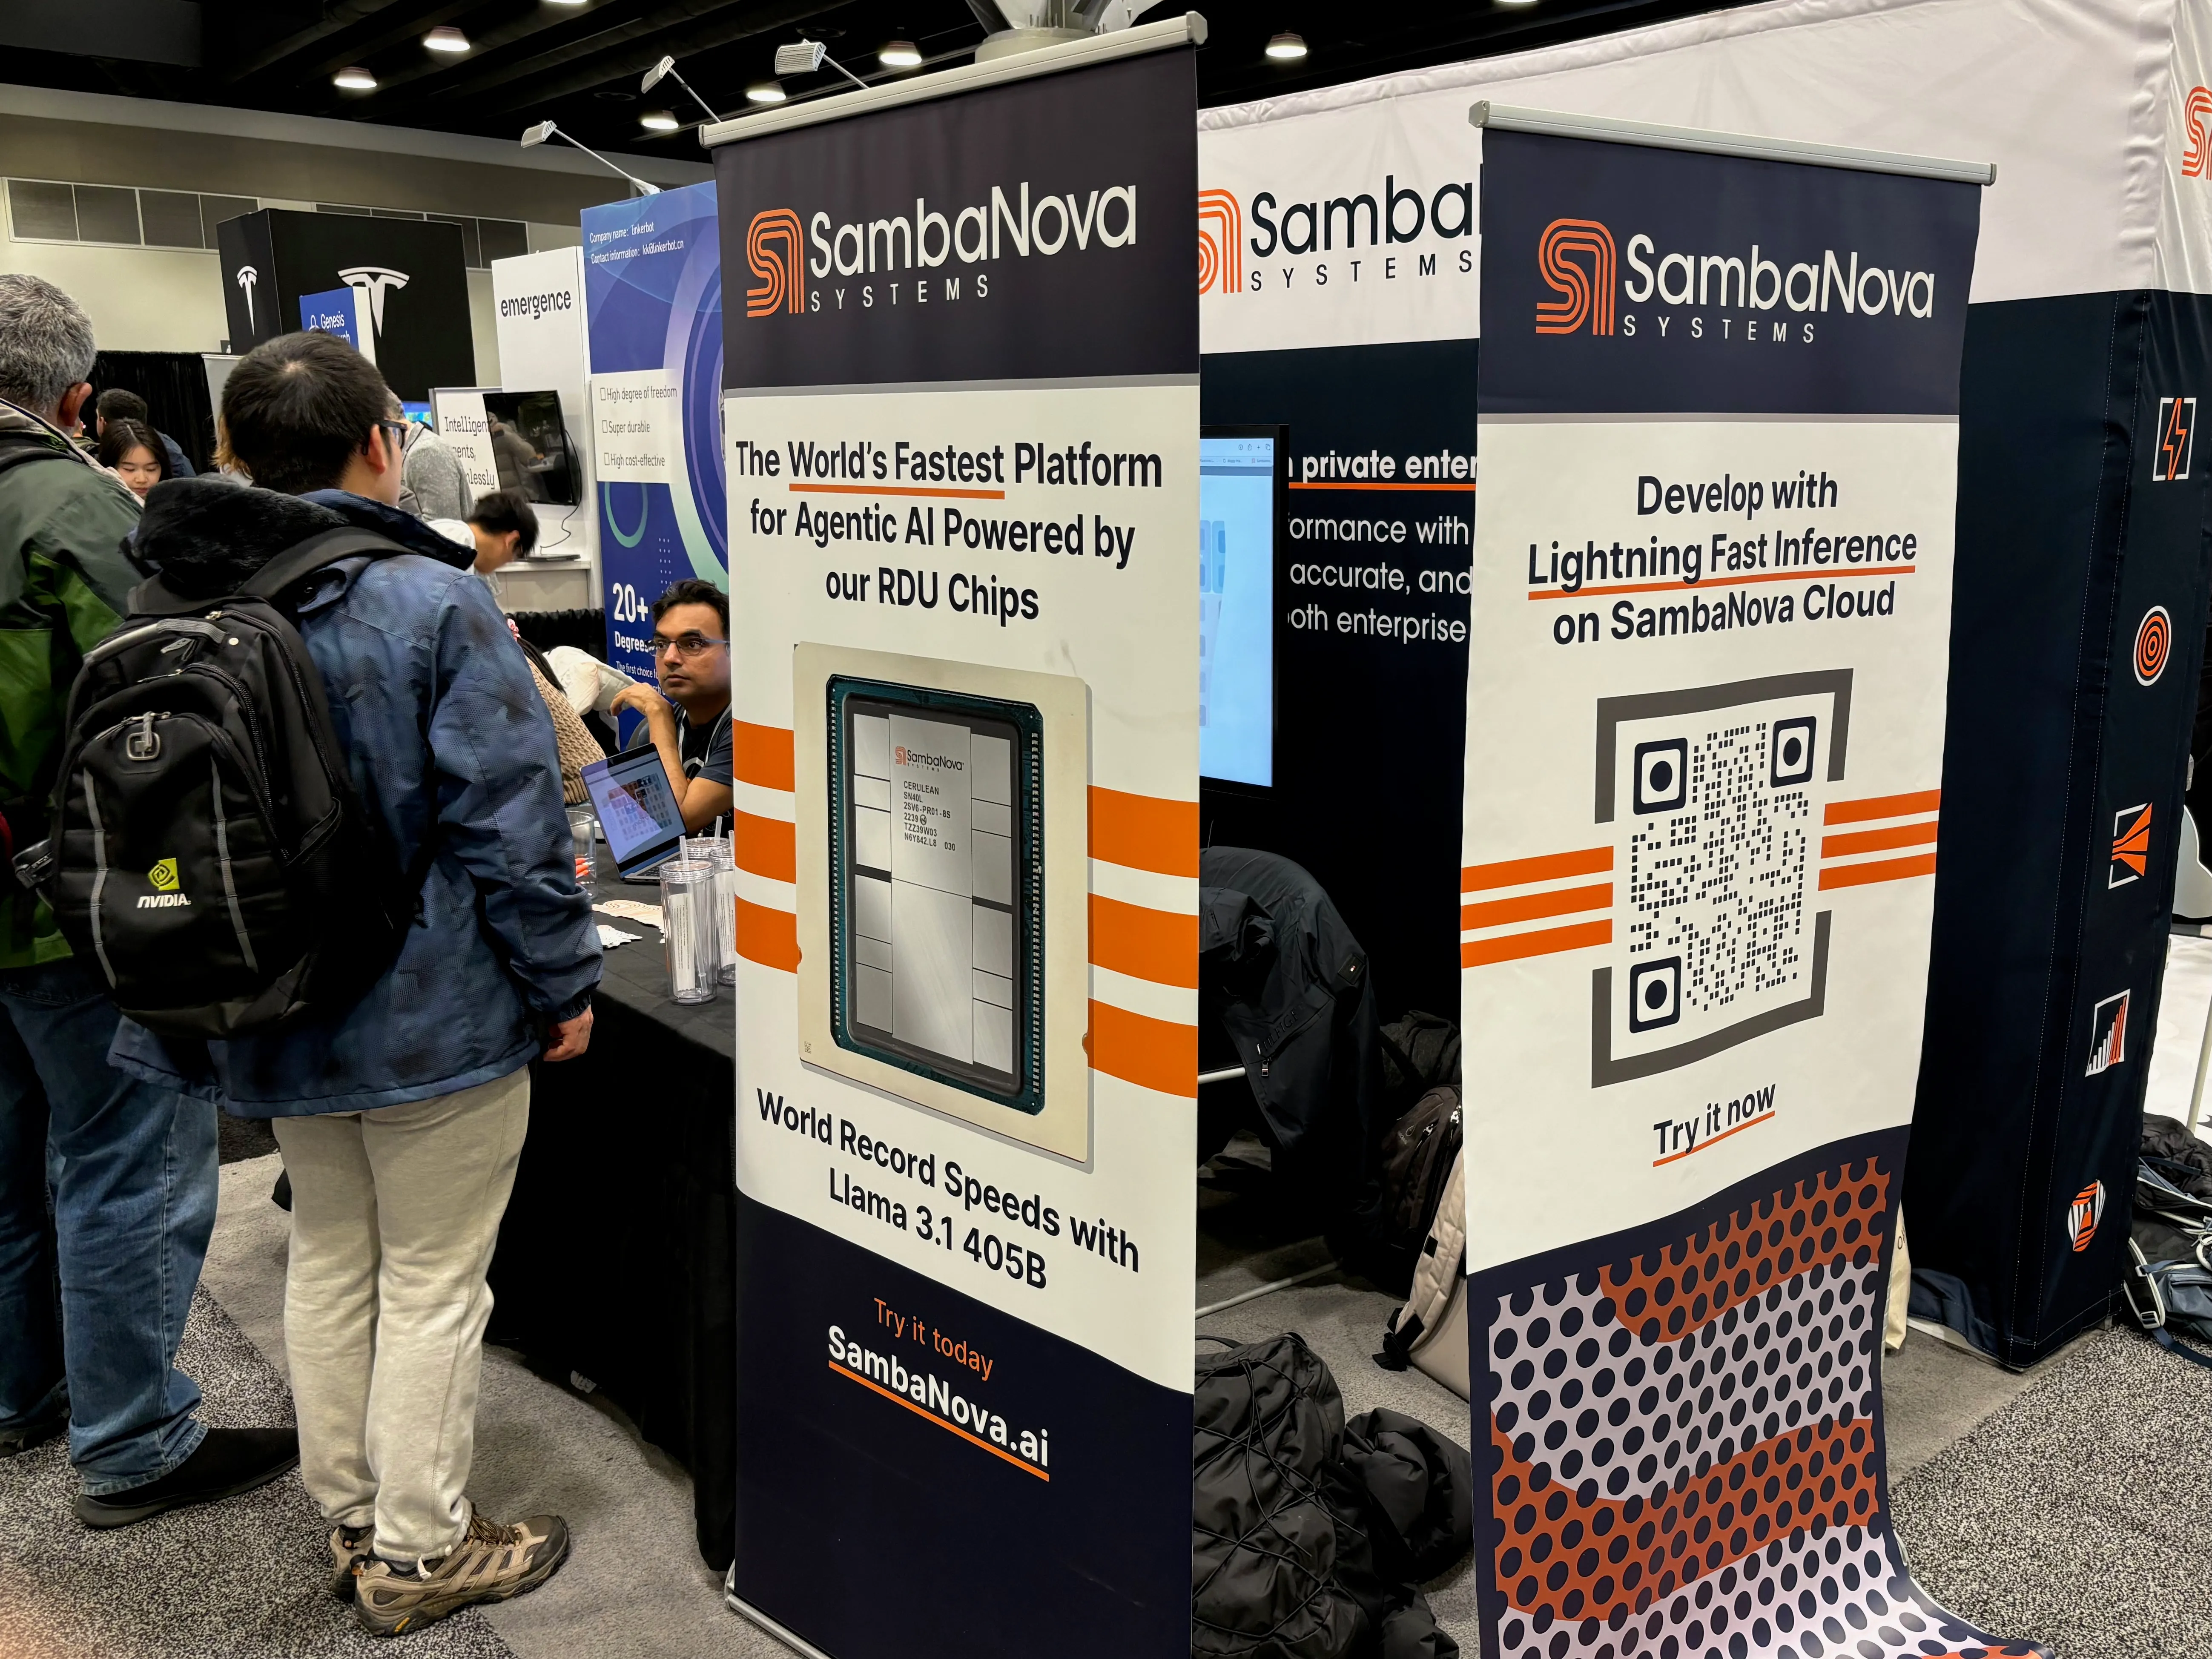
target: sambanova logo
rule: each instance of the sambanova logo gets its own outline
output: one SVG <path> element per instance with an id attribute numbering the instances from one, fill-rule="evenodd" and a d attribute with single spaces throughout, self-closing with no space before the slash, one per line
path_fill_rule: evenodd
<path id="1" fill-rule="evenodd" d="M 1431 187 L 1388 174 L 1378 187 L 1286 202 L 1272 188 L 1242 198 L 1227 189 L 1210 188 L 1200 191 L 1200 293 L 1216 295 L 1313 287 L 1380 289 L 1382 284 L 1450 275 L 1472 276 L 1475 269 L 1473 240 L 1477 224 L 1473 181 L 1448 181 Z M 1453 249 L 1436 245 L 1463 240 L 1468 245 Z"/>
<path id="2" fill-rule="evenodd" d="M 1656 327 L 1664 338 L 1677 320 L 1672 309 L 1645 317 L 1616 310 L 1615 283 L 1620 301 L 1689 310 L 1685 335 L 1702 340 L 1711 326 L 1703 310 L 1783 313 L 1771 318 L 1725 316 L 1715 319 L 1723 337 L 1814 341 L 1817 315 L 1835 308 L 1850 314 L 1930 319 L 1936 313 L 1936 278 L 1932 272 L 1885 266 L 1852 250 L 1822 249 L 1818 264 L 1806 259 L 1783 264 L 1783 256 L 1754 242 L 1747 252 L 1666 250 L 1650 234 L 1638 231 L 1619 245 L 1610 228 L 1593 219 L 1562 217 L 1544 226 L 1535 250 L 1539 275 L 1557 297 L 1535 302 L 1534 325 L 1537 335 L 1637 336 L 1640 328 Z"/>
<path id="3" fill-rule="evenodd" d="M 756 212 L 747 226 L 748 265 L 760 285 L 747 289 L 747 318 L 906 304 L 926 305 L 989 297 L 993 271 L 979 268 L 1009 259 L 1026 260 L 1134 246 L 1139 229 L 1137 188 L 1131 184 L 1058 194 L 1036 192 L 1025 179 L 1012 188 L 994 185 L 987 201 L 956 208 L 916 198 L 912 214 L 842 221 L 825 209 L 805 217 L 788 207 Z"/>
<path id="4" fill-rule="evenodd" d="M 2201 178 L 2207 176 L 2208 142 L 2205 118 L 2212 112 L 2212 89 L 2201 85 L 2190 88 L 2184 106 L 2184 149 L 2180 170 L 2185 177 Z"/>

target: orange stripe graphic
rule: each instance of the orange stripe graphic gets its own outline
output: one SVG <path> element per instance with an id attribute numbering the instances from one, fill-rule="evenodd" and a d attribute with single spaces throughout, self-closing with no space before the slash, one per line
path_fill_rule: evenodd
<path id="1" fill-rule="evenodd" d="M 1198 987 L 1198 918 L 1194 915 L 1166 912 L 1131 904 L 1095 893 L 1090 896 L 1090 957 L 1094 965 L 1155 982 L 1188 988 Z"/>
<path id="2" fill-rule="evenodd" d="M 1566 853 L 1537 856 L 1462 868 L 1462 892 L 1469 892 L 1574 876 L 1610 872 L 1613 867 L 1613 849 L 1608 846 Z"/>
<path id="3" fill-rule="evenodd" d="M 763 817 L 739 811 L 733 811 L 733 857 L 737 868 L 782 882 L 795 882 L 795 825 L 788 821 Z"/>
<path id="4" fill-rule="evenodd" d="M 1004 489 L 980 489 L 860 484 L 834 484 L 790 483 L 787 489 L 794 493 L 988 500 L 1005 500 Z"/>
<path id="5" fill-rule="evenodd" d="M 1199 873 L 1199 806 L 1195 801 L 1176 800 L 1126 793 L 1092 785 L 1089 791 L 1089 856 L 1103 861 L 1168 875 L 1194 877 Z"/>
<path id="6" fill-rule="evenodd" d="M 1501 962 L 1581 949 L 1610 943 L 1613 936 L 1613 921 L 1607 920 L 1462 943 L 1462 968 L 1472 968 Z"/>
<path id="7" fill-rule="evenodd" d="M 801 959 L 796 939 L 796 915 L 754 903 L 740 896 L 736 900 L 736 946 L 738 954 L 747 959 L 779 970 L 795 973 Z"/>
<path id="8" fill-rule="evenodd" d="M 759 787 L 787 793 L 795 789 L 794 739 L 793 731 L 733 721 L 733 774 L 737 780 Z"/>
<path id="9" fill-rule="evenodd" d="M 1912 857 L 1861 864 L 1823 867 L 1819 884 L 1821 890 L 1914 878 L 1936 873 L 1936 854 L 1932 853 Z"/>
<path id="10" fill-rule="evenodd" d="M 1198 1064 L 1197 1027 L 1160 1020 L 1093 1000 L 1091 1003 L 1090 1059 L 1093 1069 L 1160 1092 L 1195 1099 Z"/>
<path id="11" fill-rule="evenodd" d="M 1556 588 L 1529 592 L 1527 597 L 1531 602 L 1554 599 L 1577 599 L 1602 595 L 1665 592 L 1677 592 L 1686 596 L 1698 590 L 1770 582 L 1829 580 L 1856 576 L 1909 575 L 1914 573 L 1913 565 L 1898 565 L 1863 570 L 1819 570 L 1762 573 L 1733 577 L 1708 577 L 1695 584 L 1671 580 L 1583 586 L 1573 591 Z"/>
<path id="12" fill-rule="evenodd" d="M 1825 810 L 1824 822 L 1830 825 L 1937 812 L 1940 805 L 1941 789 L 1830 803 Z"/>
<path id="13" fill-rule="evenodd" d="M 1934 819 L 1824 836 L 1821 842 L 1821 857 L 1832 858 L 1934 842 L 1938 839 L 1939 825 Z"/>
<path id="14" fill-rule="evenodd" d="M 831 1370 L 914 1412 L 919 1416 L 1037 1478 L 1048 1483 L 1049 1474 L 993 1443 L 973 1434 L 898 1394 L 833 1360 L 827 1362 Z"/>
<path id="15" fill-rule="evenodd" d="M 1763 1115 L 1750 1119 L 1713 1135 L 1681 1152 L 1668 1155 L 1653 1161 L 1652 1168 L 1661 1167 L 1692 1155 L 1746 1129 L 1772 1120 L 1776 1115 L 1771 1111 Z"/>
<path id="16" fill-rule="evenodd" d="M 1462 929 L 1484 927 L 1609 907 L 1613 901 L 1613 884 L 1607 883 L 1468 904 L 1462 907 Z"/>

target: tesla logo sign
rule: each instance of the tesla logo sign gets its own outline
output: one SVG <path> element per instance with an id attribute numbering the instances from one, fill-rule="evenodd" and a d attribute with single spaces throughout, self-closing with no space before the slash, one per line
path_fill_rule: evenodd
<path id="1" fill-rule="evenodd" d="M 337 274 L 341 279 L 357 292 L 365 302 L 366 325 L 361 346 L 363 354 L 372 364 L 377 361 L 376 343 L 381 330 L 386 294 L 405 287 L 410 280 L 408 274 L 390 268 L 366 265 L 341 270 Z"/>
<path id="2" fill-rule="evenodd" d="M 1592 335 L 1613 335 L 1617 252 L 1610 231 L 1600 222 L 1577 219 L 1558 219 L 1547 225 L 1540 235 L 1538 257 L 1540 272 L 1547 284 L 1563 298 L 1537 303 L 1535 331 L 1539 335 L 1571 335 L 1587 324 Z M 1586 269 L 1577 260 L 1588 260 Z"/>
<path id="3" fill-rule="evenodd" d="M 248 313 L 248 331 L 249 337 L 256 330 L 253 304 L 254 290 L 258 282 L 258 272 L 252 265 L 240 266 L 234 279 L 241 290 Z"/>

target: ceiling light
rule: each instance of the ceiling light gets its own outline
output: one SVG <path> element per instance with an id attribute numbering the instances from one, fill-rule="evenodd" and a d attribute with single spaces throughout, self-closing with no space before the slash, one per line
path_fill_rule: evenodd
<path id="1" fill-rule="evenodd" d="M 745 89 L 745 95 L 749 102 L 765 105 L 780 103 L 786 100 L 787 94 L 778 81 L 769 80 L 750 84 Z"/>
<path id="2" fill-rule="evenodd" d="M 589 3 L 589 0 L 548 0 L 548 3 L 566 7 L 572 7 Z"/>
<path id="3" fill-rule="evenodd" d="M 808 74 L 817 70 L 826 56 L 826 46 L 819 40 L 804 40 L 780 46 L 775 51 L 774 66 L 777 76 Z"/>
<path id="4" fill-rule="evenodd" d="M 1498 3 L 1509 6 L 1523 6 L 1535 3 L 1535 0 L 1498 0 Z"/>
<path id="5" fill-rule="evenodd" d="M 878 52 L 879 63 L 887 68 L 908 69 L 920 66 L 923 59 L 918 48 L 913 42 L 901 40 L 887 42 Z"/>
<path id="6" fill-rule="evenodd" d="M 1279 61 L 1291 61 L 1302 59 L 1308 55 L 1308 48 L 1302 37 L 1296 33 L 1285 32 L 1274 34 L 1265 47 L 1265 54 L 1268 58 Z"/>
<path id="7" fill-rule="evenodd" d="M 640 118 L 641 126 L 649 131 L 656 132 L 669 132 L 679 131 L 681 124 L 672 112 L 664 109 L 645 111 Z"/>
<path id="8" fill-rule="evenodd" d="M 422 44 L 432 52 L 450 54 L 464 53 L 470 50 L 470 41 L 462 31 L 452 26 L 439 26 L 430 30 L 423 38 Z"/>
<path id="9" fill-rule="evenodd" d="M 374 91 L 379 83 L 371 71 L 362 66 L 349 66 L 339 70 L 333 76 L 333 84 L 342 89 L 350 91 Z"/>

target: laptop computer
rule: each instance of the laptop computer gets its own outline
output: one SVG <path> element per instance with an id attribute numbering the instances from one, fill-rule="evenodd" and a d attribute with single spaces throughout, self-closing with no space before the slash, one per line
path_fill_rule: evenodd
<path id="1" fill-rule="evenodd" d="M 635 880 L 678 854 L 686 830 L 657 750 L 647 744 L 586 766 L 581 775 L 620 877 Z"/>

